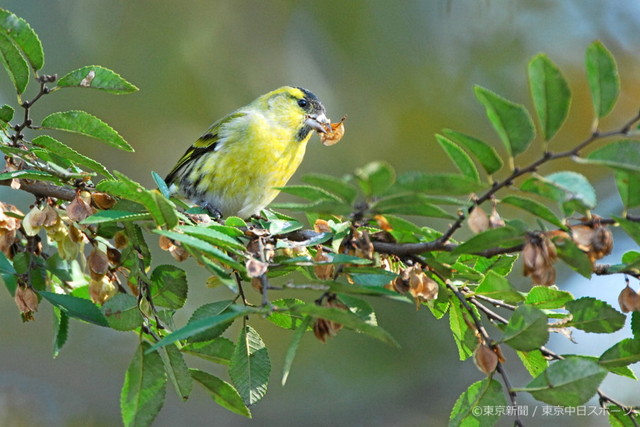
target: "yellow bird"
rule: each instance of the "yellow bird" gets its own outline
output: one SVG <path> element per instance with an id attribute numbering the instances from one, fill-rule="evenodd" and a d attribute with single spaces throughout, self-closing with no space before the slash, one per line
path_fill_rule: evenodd
<path id="1" fill-rule="evenodd" d="M 165 179 L 171 191 L 180 195 L 205 208 L 216 217 L 238 216 L 244 218 L 256 215 L 276 197 L 279 191 L 274 188 L 284 186 L 300 165 L 313 130 L 325 134 L 330 127 L 330 121 L 325 114 L 325 108 L 314 94 L 303 88 L 285 86 L 263 95 L 246 106 L 239 109 L 214 123 L 185 153 Z"/>

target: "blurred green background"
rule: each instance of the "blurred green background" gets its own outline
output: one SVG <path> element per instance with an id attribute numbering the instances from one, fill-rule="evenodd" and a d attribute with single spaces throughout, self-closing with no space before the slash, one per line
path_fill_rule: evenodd
<path id="1" fill-rule="evenodd" d="M 522 0 L 459 0 L 243 1 L 3 0 L 1 5 L 29 21 L 44 43 L 46 64 L 43 72 L 61 75 L 82 65 L 99 64 L 117 71 L 142 89 L 134 95 L 116 96 L 78 89 L 64 90 L 42 100 L 34 111 L 36 121 L 54 110 L 83 109 L 110 123 L 136 148 L 135 154 L 124 154 L 89 139 L 63 137 L 77 149 L 151 187 L 151 169 L 164 176 L 179 156 L 214 120 L 268 91 L 286 84 L 306 87 L 320 97 L 333 121 L 348 113 L 346 137 L 334 147 L 323 147 L 314 136 L 305 159 L 292 181 L 298 184 L 303 173 L 320 172 L 341 176 L 373 160 L 386 160 L 398 170 L 449 171 L 453 169 L 436 144 L 432 134 L 449 127 L 499 144 L 472 92 L 477 83 L 530 107 L 525 67 L 530 58 L 543 50 L 561 67 L 574 92 L 570 119 L 552 145 L 554 149 L 566 148 L 589 135 L 593 112 L 584 75 L 584 50 L 595 38 L 603 41 L 619 61 L 623 96 L 613 114 L 601 123 L 603 128 L 618 126 L 636 113 L 640 84 L 640 3 L 621 0 Z M 273 376 L 266 398 L 253 408 L 254 420 L 247 420 L 223 410 L 196 387 L 189 402 L 180 403 L 169 388 L 167 403 L 155 422 L 157 426 L 251 425 L 270 426 L 390 426 L 445 425 L 454 400 L 470 384 L 484 377 L 470 362 L 460 363 L 445 319 L 437 323 L 426 308 L 417 312 L 412 305 L 374 301 L 380 323 L 401 341 L 399 350 L 346 330 L 323 345 L 310 336 L 304 339 L 286 388 L 279 385 L 283 356 L 291 335 L 261 320 L 254 323 L 271 350 Z M 22 325 L 10 295 L 0 289 L 0 426 L 110 426 L 119 424 L 119 392 L 137 337 L 73 322 L 68 343 L 56 361 L 51 358 L 51 311 L 44 305 L 35 322 Z M 615 302 L 622 279 L 562 282 L 561 287 L 578 295 L 589 294 Z M 629 331 L 614 336 L 578 335 L 579 346 L 554 337 L 551 348 L 598 355 Z M 184 322 L 194 307 L 229 294 L 222 290 L 207 289 L 194 263 L 182 264 L 190 272 L 190 305 L 178 320 Z M 626 403 L 639 405 L 636 382 L 608 378 L 603 389 Z M 526 425 L 603 425 L 604 417 L 525 418 Z M 514 354 L 506 354 L 515 385 L 529 382 Z M 0 197 L 26 210 L 31 199 L 2 187 Z M 16 105 L 5 73 L 0 75 L 0 102 Z M 602 198 L 615 193 L 606 179 L 599 187 Z M 571 166 L 597 180 L 604 178 L 583 166 Z M 605 205 L 604 215 L 616 209 L 615 198 Z M 173 261 L 157 251 L 155 264 Z M 536 156 L 539 144 L 527 155 Z"/>

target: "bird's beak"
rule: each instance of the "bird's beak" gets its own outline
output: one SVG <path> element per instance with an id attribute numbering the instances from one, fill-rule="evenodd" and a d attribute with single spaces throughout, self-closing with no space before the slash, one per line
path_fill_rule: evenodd
<path id="1" fill-rule="evenodd" d="M 309 126 L 313 129 L 320 133 L 327 133 L 328 129 L 330 129 L 330 124 L 331 124 L 330 120 L 326 117 L 324 113 L 317 115 L 308 115 L 306 118 L 304 123 Z"/>

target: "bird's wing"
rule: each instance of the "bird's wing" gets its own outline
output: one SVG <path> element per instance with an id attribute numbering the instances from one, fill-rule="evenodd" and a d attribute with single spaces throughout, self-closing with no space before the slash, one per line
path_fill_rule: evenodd
<path id="1" fill-rule="evenodd" d="M 217 121 L 190 147 L 187 150 L 164 180 L 167 184 L 171 184 L 182 167 L 189 163 L 194 161 L 199 157 L 208 152 L 215 151 L 219 148 L 218 146 L 221 142 L 219 132 L 221 126 L 233 120 L 246 115 L 246 113 L 240 112 L 235 112 Z"/>

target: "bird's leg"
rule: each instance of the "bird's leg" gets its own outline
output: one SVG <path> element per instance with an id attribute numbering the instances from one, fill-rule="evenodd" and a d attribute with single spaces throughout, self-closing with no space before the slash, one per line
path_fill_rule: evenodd
<path id="1" fill-rule="evenodd" d="M 222 213 L 219 209 L 208 202 L 200 203 L 200 207 L 206 209 L 210 216 L 216 221 L 218 221 L 222 219 Z"/>

